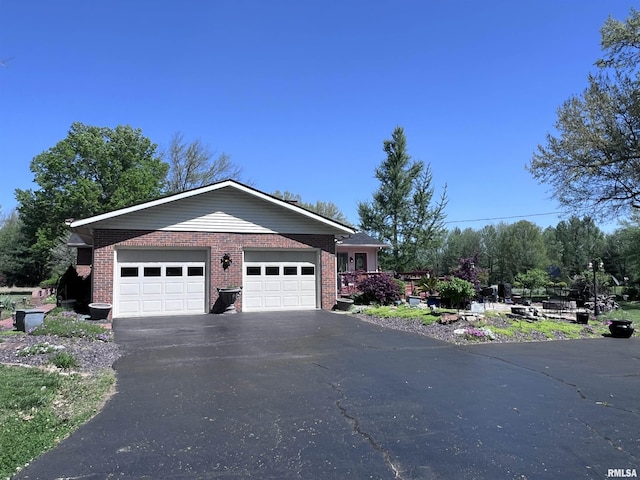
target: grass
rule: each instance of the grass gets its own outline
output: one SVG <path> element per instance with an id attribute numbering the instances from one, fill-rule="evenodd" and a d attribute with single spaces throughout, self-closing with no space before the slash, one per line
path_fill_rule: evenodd
<path id="1" fill-rule="evenodd" d="M 440 315 L 448 310 L 441 309 L 435 314 L 430 311 L 431 310 L 405 305 L 401 305 L 397 307 L 379 306 L 373 306 L 366 309 L 363 313 L 373 316 L 384 318 L 400 318 L 412 320 L 418 320 L 425 325 L 429 325 L 438 321 Z M 455 310 L 451 310 L 451 312 L 455 312 Z"/>
<path id="2" fill-rule="evenodd" d="M 3 433 L 0 437 L 0 478 L 9 478 L 20 468 L 45 451 L 50 449 L 98 412 L 112 391 L 115 381 L 115 375 L 110 369 L 91 376 L 73 375 L 62 375 L 56 372 L 46 372 L 39 369 L 0 365 L 0 423 Z"/>
<path id="3" fill-rule="evenodd" d="M 112 392 L 115 381 L 115 374 L 110 368 L 89 376 L 77 374 L 64 374 L 25 367 L 0 365 L 0 427 L 2 431 L 0 438 L 0 479 L 8 478 L 28 462 L 50 449 L 98 412 Z M 111 341 L 111 333 L 102 326 L 78 319 L 76 314 L 55 309 L 47 316 L 42 324 L 32 331 L 30 335 L 51 335 L 83 338 L 90 341 Z M 52 353 L 51 363 L 64 370 L 73 369 L 78 363 L 76 357 L 65 351 L 57 351 L 45 341 L 26 348 L 24 355 Z M 25 332 L 2 331 L 0 338 L 11 335 L 25 335 Z"/>
<path id="4" fill-rule="evenodd" d="M 106 329 L 100 324 L 94 323 L 79 319 L 77 315 L 73 312 L 67 312 L 59 308 L 51 311 L 45 318 L 44 322 L 33 330 L 29 332 L 32 335 L 52 335 L 69 338 L 76 337 L 91 340 L 109 341 L 111 338 L 110 331 Z"/>
<path id="5" fill-rule="evenodd" d="M 475 325 L 489 327 L 494 334 L 511 339 L 517 336 L 520 340 L 525 339 L 537 340 L 543 337 L 551 339 L 558 338 L 575 339 L 589 337 L 596 338 L 608 333 L 607 319 L 616 318 L 625 318 L 640 322 L 640 304 L 625 304 L 622 309 L 591 320 L 588 325 L 577 324 L 566 320 L 541 319 L 531 322 L 508 318 L 505 313 L 490 310 L 485 312 L 482 320 L 478 321 Z M 437 322 L 441 313 L 454 311 L 440 309 L 438 313 L 433 313 L 426 309 L 403 305 L 397 307 L 383 306 L 376 306 L 364 309 L 362 313 L 383 318 L 398 318 L 410 320 L 420 320 L 425 326 Z"/>

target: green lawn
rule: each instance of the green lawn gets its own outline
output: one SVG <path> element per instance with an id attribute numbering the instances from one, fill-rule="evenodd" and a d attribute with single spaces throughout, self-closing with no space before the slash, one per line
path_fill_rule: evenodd
<path id="1" fill-rule="evenodd" d="M 93 375 L 69 374 L 19 366 L 0 365 L 0 459 L 0 479 L 9 478 L 21 467 L 55 445 L 98 412 L 112 392 L 115 381 L 115 372 L 109 368 Z M 68 312 L 63 312 L 58 309 L 47 316 L 44 323 L 33 331 L 31 335 L 56 335 L 60 337 L 78 337 L 93 341 L 111 341 L 111 333 L 98 325 L 78 320 Z M 74 356 L 65 352 L 59 352 L 52 357 L 52 363 L 63 369 L 75 366 L 76 360 Z M 4 337 L 27 334 L 8 330 L 0 333 L 0 343 Z M 45 348 L 46 344 L 37 344 L 34 349 Z"/>
<path id="2" fill-rule="evenodd" d="M 115 381 L 114 371 L 107 370 L 93 376 L 65 375 L 55 372 L 46 372 L 39 369 L 0 365 L 0 425 L 2 432 L 0 439 L 0 478 L 9 478 L 20 468 L 45 451 L 50 449 L 98 412 L 113 388 Z"/>

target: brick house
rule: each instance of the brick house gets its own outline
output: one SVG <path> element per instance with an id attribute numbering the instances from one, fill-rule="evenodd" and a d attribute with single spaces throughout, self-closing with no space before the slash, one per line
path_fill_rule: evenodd
<path id="1" fill-rule="evenodd" d="M 89 218 L 70 222 L 70 228 L 91 250 L 92 302 L 112 303 L 112 317 L 129 317 L 205 313 L 210 311 L 218 296 L 218 289 L 233 286 L 242 287 L 242 293 L 235 305 L 239 312 L 317 309 L 330 309 L 335 305 L 337 294 L 336 237 L 354 234 L 352 228 L 235 181 L 228 180 Z"/>

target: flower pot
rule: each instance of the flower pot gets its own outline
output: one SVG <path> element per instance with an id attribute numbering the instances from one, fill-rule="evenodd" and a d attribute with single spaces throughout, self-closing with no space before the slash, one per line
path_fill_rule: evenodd
<path id="1" fill-rule="evenodd" d="M 339 298 L 336 300 L 336 304 L 335 308 L 338 310 L 343 311 L 347 311 L 350 309 L 354 302 L 352 299 L 348 298 Z"/>
<path id="2" fill-rule="evenodd" d="M 237 298 L 241 291 L 241 287 L 229 287 L 225 288 L 218 288 L 219 298 L 219 303 L 218 307 L 214 313 L 237 313 L 234 304 Z"/>
<path id="3" fill-rule="evenodd" d="M 589 317 L 589 313 L 587 312 L 576 312 L 576 323 L 581 324 L 588 324 Z"/>
<path id="4" fill-rule="evenodd" d="M 91 320 L 106 320 L 112 307 L 112 305 L 108 303 L 89 303 L 89 308 L 90 316 Z"/>
<path id="5" fill-rule="evenodd" d="M 619 338 L 630 338 L 634 332 L 634 329 L 631 320 L 621 320 L 615 319 L 610 321 L 609 325 L 609 329 L 612 337 Z"/>
<path id="6" fill-rule="evenodd" d="M 419 305 L 421 302 L 421 297 L 419 296 L 409 296 L 408 299 L 410 305 Z"/>

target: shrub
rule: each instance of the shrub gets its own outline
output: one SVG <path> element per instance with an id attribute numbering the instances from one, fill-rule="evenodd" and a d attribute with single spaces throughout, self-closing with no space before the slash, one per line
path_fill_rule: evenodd
<path id="1" fill-rule="evenodd" d="M 360 281 L 357 286 L 358 290 L 362 293 L 361 297 L 363 302 L 368 303 L 378 303 L 383 305 L 387 305 L 395 301 L 400 299 L 402 294 L 398 285 L 390 275 L 382 274 L 369 276 Z"/>
<path id="2" fill-rule="evenodd" d="M 77 367 L 79 366 L 79 362 L 75 356 L 67 352 L 63 351 L 59 351 L 51 357 L 50 362 L 57 367 L 65 370 Z"/>
<path id="3" fill-rule="evenodd" d="M 452 276 L 450 280 L 438 282 L 438 290 L 443 298 L 449 299 L 456 308 L 460 308 L 460 305 L 463 304 L 475 295 L 475 290 L 473 285 L 471 282 Z"/>
<path id="4" fill-rule="evenodd" d="M 406 293 L 406 283 L 403 281 L 399 279 L 395 279 L 394 277 L 394 281 L 397 285 L 401 296 L 402 298 Z"/>

